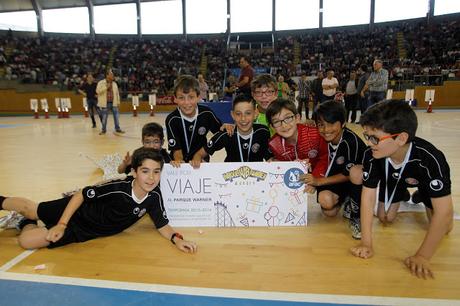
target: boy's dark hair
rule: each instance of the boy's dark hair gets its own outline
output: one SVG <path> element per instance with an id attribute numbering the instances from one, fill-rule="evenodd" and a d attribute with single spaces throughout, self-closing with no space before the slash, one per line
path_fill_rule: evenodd
<path id="1" fill-rule="evenodd" d="M 235 97 L 232 103 L 232 110 L 234 110 L 236 105 L 243 102 L 247 102 L 252 104 L 255 110 L 256 106 L 256 103 L 252 97 L 248 95 L 242 94 L 240 94 Z"/>
<path id="2" fill-rule="evenodd" d="M 363 126 L 367 126 L 374 129 L 379 129 L 390 134 L 395 134 L 405 132 L 409 135 L 408 143 L 412 141 L 415 136 L 418 124 L 417 117 L 412 108 L 405 101 L 399 100 L 384 100 L 374 105 L 367 109 L 360 119 L 360 124 Z"/>
<path id="3" fill-rule="evenodd" d="M 295 115 L 297 115 L 298 111 L 296 105 L 291 101 L 286 99 L 280 98 L 278 98 L 272 102 L 269 106 L 266 111 L 266 117 L 267 121 L 271 126 L 273 116 L 281 112 L 282 109 L 286 109 L 290 111 Z"/>
<path id="4" fill-rule="evenodd" d="M 132 159 L 132 163 L 131 165 L 135 172 L 139 168 L 146 159 L 150 159 L 159 163 L 162 170 L 164 164 L 164 160 L 160 152 L 161 151 L 156 150 L 152 148 L 148 148 L 140 147 L 133 152 Z"/>
<path id="5" fill-rule="evenodd" d="M 329 100 L 318 105 L 313 114 L 313 119 L 317 124 L 319 120 L 323 120 L 328 123 L 334 123 L 339 121 L 342 126 L 345 123 L 346 111 L 342 103 L 337 102 L 332 100 Z"/>
<path id="6" fill-rule="evenodd" d="M 265 86 L 267 87 L 271 87 L 276 90 L 277 88 L 276 81 L 274 77 L 272 75 L 265 73 L 266 74 L 261 74 L 255 77 L 251 83 L 251 90 L 253 91 L 258 88 Z"/>
<path id="7" fill-rule="evenodd" d="M 199 95 L 200 89 L 199 81 L 194 77 L 190 75 L 181 75 L 176 79 L 173 91 L 174 91 L 174 95 L 176 95 L 178 90 L 182 90 L 185 93 L 190 93 L 188 92 L 193 91 Z"/>
<path id="8" fill-rule="evenodd" d="M 142 140 L 146 137 L 158 136 L 161 140 L 164 140 L 164 133 L 163 128 L 160 124 L 153 122 L 152 122 L 144 125 L 142 129 Z"/>

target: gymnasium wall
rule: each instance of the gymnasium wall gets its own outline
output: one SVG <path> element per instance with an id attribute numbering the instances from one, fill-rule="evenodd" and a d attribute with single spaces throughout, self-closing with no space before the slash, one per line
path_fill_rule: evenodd
<path id="1" fill-rule="evenodd" d="M 37 92 L 17 93 L 14 89 L 4 89 L 0 91 L 0 115 L 22 115 L 31 113 L 30 106 L 30 99 L 38 99 L 47 98 L 50 109 L 50 113 L 56 113 L 55 100 L 56 97 L 66 97 L 71 99 L 72 105 L 71 113 L 83 113 L 82 95 L 78 95 L 73 91 Z M 426 106 L 424 99 L 426 89 L 436 89 L 434 104 L 434 108 L 460 108 L 460 81 L 445 81 L 443 86 L 420 86 L 415 88 L 415 98 L 418 102 L 417 106 L 422 108 Z M 158 105 L 154 108 L 156 112 L 169 112 L 176 107 L 172 105 Z M 121 112 L 132 112 L 131 100 L 122 102 L 120 109 Z M 138 111 L 141 112 L 149 112 L 150 108 L 147 102 L 141 102 Z M 406 92 L 393 92 L 393 98 L 398 99 L 404 99 Z"/>

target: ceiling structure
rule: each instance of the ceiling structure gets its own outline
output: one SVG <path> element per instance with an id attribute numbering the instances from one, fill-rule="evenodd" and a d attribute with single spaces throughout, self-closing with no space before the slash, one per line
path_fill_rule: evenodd
<path id="1" fill-rule="evenodd" d="M 123 3 L 136 3 L 136 0 L 2 0 L 0 3 L 0 12 L 22 11 L 27 10 L 34 10 L 33 2 L 37 2 L 41 9 L 72 8 L 73 7 L 83 7 L 87 6 L 87 3 L 90 2 L 94 5 L 120 4 Z M 141 0 L 141 2 L 149 2 L 153 0 L 143 0 Z"/>

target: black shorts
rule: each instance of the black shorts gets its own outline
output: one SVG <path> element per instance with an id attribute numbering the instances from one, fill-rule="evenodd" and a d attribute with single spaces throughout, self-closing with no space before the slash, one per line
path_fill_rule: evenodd
<path id="1" fill-rule="evenodd" d="M 37 214 L 39 219 L 44 223 L 47 229 L 50 229 L 58 223 L 60 218 L 66 207 L 72 197 L 66 197 L 56 200 L 48 201 L 39 203 L 37 210 Z M 53 248 L 76 242 L 78 242 L 74 233 L 71 228 L 70 222 L 65 230 L 62 238 L 55 242 L 50 242 L 47 248 Z"/>
<path id="2" fill-rule="evenodd" d="M 319 192 L 327 190 L 339 196 L 338 204 L 336 205 L 341 205 L 349 196 L 350 195 L 349 191 L 351 186 L 347 181 L 346 183 L 342 183 L 330 185 L 320 186 L 317 187 L 317 200 L 318 202 Z"/>
<path id="3" fill-rule="evenodd" d="M 409 192 L 406 187 L 397 188 L 391 204 L 396 203 L 407 200 L 407 193 Z M 431 209 L 433 209 L 431 199 L 428 193 L 422 189 L 419 188 L 418 191 L 422 200 L 422 203 L 427 207 Z M 379 201 L 384 203 L 385 201 L 385 189 L 382 183 L 379 188 Z M 389 198 L 391 195 L 390 190 L 388 196 Z"/>

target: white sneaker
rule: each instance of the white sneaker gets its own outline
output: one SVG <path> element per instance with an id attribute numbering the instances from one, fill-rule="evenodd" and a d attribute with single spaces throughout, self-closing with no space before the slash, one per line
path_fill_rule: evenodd
<path id="1" fill-rule="evenodd" d="M 21 223 L 25 218 L 25 217 L 18 213 L 14 211 L 12 211 L 7 215 L 1 218 L 0 219 L 0 228 L 7 229 L 20 229 L 20 225 Z"/>

